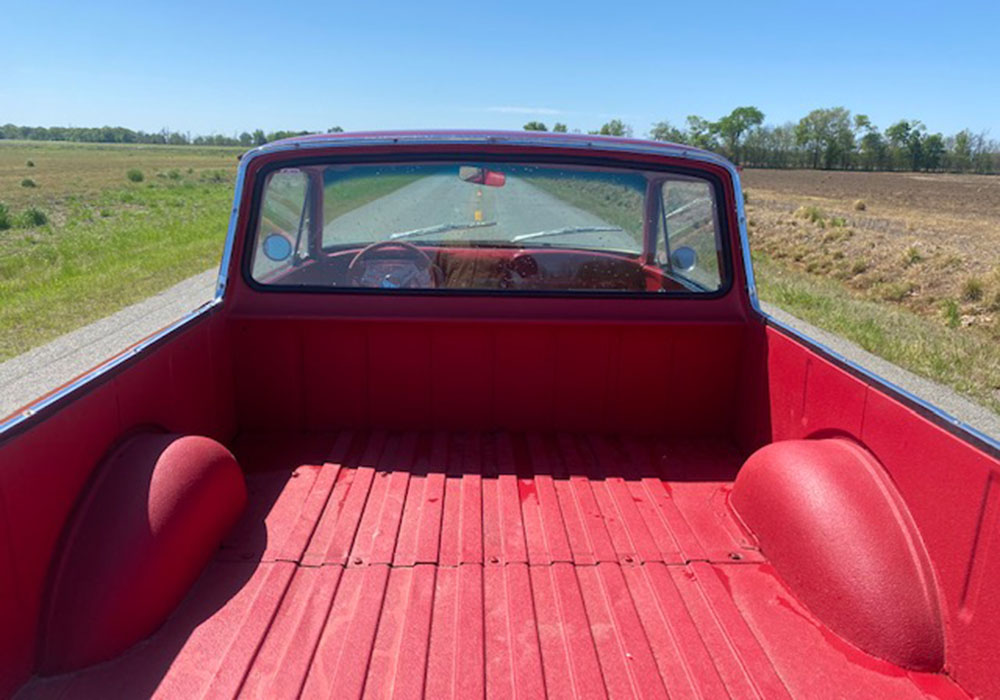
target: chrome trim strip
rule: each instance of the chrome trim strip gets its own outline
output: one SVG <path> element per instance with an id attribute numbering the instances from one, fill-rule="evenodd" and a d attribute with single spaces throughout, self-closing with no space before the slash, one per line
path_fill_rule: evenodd
<path id="1" fill-rule="evenodd" d="M 846 357 L 833 349 L 775 318 L 763 311 L 759 311 L 764 322 L 775 327 L 791 337 L 804 341 L 813 348 L 826 355 L 831 359 L 846 366 L 868 380 L 878 388 L 885 389 L 901 397 L 921 410 L 931 414 L 951 428 L 956 429 L 981 442 L 1000 456 L 1000 441 L 993 437 L 980 431 L 925 400 Z"/>
<path id="2" fill-rule="evenodd" d="M 729 170 L 734 180 L 734 193 L 736 198 L 737 216 L 739 231 L 739 237 L 747 291 L 750 304 L 753 310 L 759 313 L 764 313 L 760 305 L 756 285 L 748 238 L 747 221 L 745 210 L 745 205 L 740 174 L 736 168 L 730 165 Z"/>
<path id="3" fill-rule="evenodd" d="M 55 404 L 71 393 L 115 368 L 142 352 L 162 339 L 210 311 L 218 304 L 218 300 L 212 300 L 192 311 L 133 346 L 121 352 L 93 368 L 86 373 L 43 398 L 38 400 L 0 422 L 0 441 L 6 433 L 35 415 Z"/>
<path id="4" fill-rule="evenodd" d="M 243 156 L 238 167 L 234 191 L 233 202 L 226 238 L 219 268 L 214 299 L 217 303 L 223 300 L 228 280 L 228 271 L 230 266 L 236 234 L 240 204 L 242 199 L 246 174 L 246 166 L 253 156 L 251 151 Z"/>

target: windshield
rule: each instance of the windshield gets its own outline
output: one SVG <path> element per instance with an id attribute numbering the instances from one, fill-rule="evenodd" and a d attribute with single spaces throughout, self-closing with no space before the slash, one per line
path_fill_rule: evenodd
<path id="1" fill-rule="evenodd" d="M 428 232 L 428 241 L 514 243 L 515 238 L 545 231 L 572 227 L 601 229 L 554 237 L 543 244 L 620 250 L 635 253 L 642 251 L 642 205 L 646 183 L 642 175 L 557 170 L 527 166 L 505 166 L 501 175 L 495 166 L 411 165 L 401 166 L 330 168 L 324 174 L 324 247 L 370 243 L 395 235 L 444 225 L 466 224 L 470 228 Z M 484 178 L 491 173 L 503 178 L 503 184 L 488 185 Z M 600 195 L 600 201 L 587 196 L 595 192 Z"/>
<path id="2" fill-rule="evenodd" d="M 379 165 L 334 165 L 287 168 L 270 173 L 265 181 L 251 265 L 252 279 L 262 284 L 329 288 L 436 289 L 671 292 L 714 291 L 721 287 L 719 235 L 713 189 L 706 180 L 636 171 L 560 166 L 464 162 Z M 668 225 L 691 220 L 694 213 L 698 220 L 679 237 Z"/>

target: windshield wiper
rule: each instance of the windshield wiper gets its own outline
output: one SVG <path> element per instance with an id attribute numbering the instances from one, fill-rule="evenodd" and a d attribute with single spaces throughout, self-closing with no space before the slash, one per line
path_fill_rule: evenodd
<path id="1" fill-rule="evenodd" d="M 663 215 L 664 220 L 680 214 L 698 205 L 706 203 L 711 203 L 711 198 L 703 197 L 691 201 Z"/>
<path id="2" fill-rule="evenodd" d="M 523 234 L 510 238 L 511 242 L 517 242 L 545 237 L 568 235 L 580 233 L 597 232 L 620 232 L 624 230 L 620 227 L 614 226 L 575 226 Z"/>
<path id="3" fill-rule="evenodd" d="M 401 232 L 395 233 L 388 236 L 389 240 L 419 237 L 456 230 L 479 228 L 495 226 L 497 222 L 494 221 L 490 222 L 447 223 L 445 223 L 433 226 Z"/>

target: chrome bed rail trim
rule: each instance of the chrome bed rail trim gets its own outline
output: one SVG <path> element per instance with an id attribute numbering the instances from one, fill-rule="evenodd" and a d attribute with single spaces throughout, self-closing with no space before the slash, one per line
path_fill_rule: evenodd
<path id="1" fill-rule="evenodd" d="M 895 383 L 888 380 L 845 356 L 821 342 L 775 318 L 758 307 L 756 311 L 765 323 L 774 327 L 786 335 L 803 342 L 816 352 L 848 369 L 851 373 L 861 377 L 869 384 L 883 390 L 891 396 L 900 400 L 953 434 L 977 442 L 995 457 L 1000 458 L 1000 441 L 968 424 Z"/>
<path id="2" fill-rule="evenodd" d="M 246 167 L 256 151 L 251 151 L 243 156 L 238 167 L 234 191 L 232 208 L 217 278 L 214 298 L 216 302 L 222 302 L 228 279 L 228 270 L 230 266 L 237 231 L 239 212 L 245 184 L 246 172 Z"/>
<path id="3" fill-rule="evenodd" d="M 7 437 L 7 433 L 33 417 L 58 403 L 73 392 L 113 370 L 157 343 L 161 340 L 212 310 L 217 304 L 219 300 L 212 300 L 185 314 L 180 318 L 129 348 L 122 351 L 44 397 L 0 421 L 0 441 Z"/>

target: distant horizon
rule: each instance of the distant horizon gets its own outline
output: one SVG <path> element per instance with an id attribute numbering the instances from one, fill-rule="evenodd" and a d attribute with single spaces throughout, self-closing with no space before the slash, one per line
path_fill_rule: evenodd
<path id="1" fill-rule="evenodd" d="M 181 0 L 168 8 L 107 0 L 85 4 L 42 0 L 10 6 L 4 15 L 10 27 L 39 27 L 39 31 L 10 31 L 5 37 L 5 76 L 0 85 L 0 122 L 34 126 L 119 125 L 148 132 L 171 131 L 201 135 L 296 129 L 324 131 L 337 124 L 348 130 L 481 128 L 519 130 L 526 121 L 562 122 L 585 133 L 616 117 L 642 135 L 662 119 L 681 127 L 689 114 L 716 119 L 740 105 L 757 105 L 774 126 L 796 121 L 812 109 L 840 106 L 868 116 L 883 129 L 901 119 L 920 119 L 930 132 L 952 134 L 963 129 L 1000 136 L 1000 65 L 995 50 L 1000 4 L 972 0 L 959 11 L 942 12 L 938 3 L 915 0 L 874 3 L 851 0 L 834 8 L 777 0 L 764 7 L 722 0 L 709 14 L 690 5 L 654 4 L 617 11 L 587 0 L 572 9 L 522 1 L 476 5 L 448 0 L 416 5 L 393 0 L 374 6 L 301 3 L 294 12 L 278 13 L 261 0 L 247 0 L 237 9 Z"/>
<path id="2" fill-rule="evenodd" d="M 153 134 L 167 133 L 182 134 L 189 138 L 220 136 L 238 139 L 243 132 L 253 134 L 258 128 L 267 133 L 282 132 L 306 132 L 302 135 L 333 133 L 329 130 L 337 126 L 344 132 L 362 133 L 367 132 L 424 131 L 524 131 L 525 124 L 532 122 L 542 122 L 551 133 L 554 124 L 566 124 L 569 134 L 586 134 L 595 132 L 605 123 L 618 117 L 611 115 L 605 121 L 584 129 L 559 119 L 527 118 L 518 126 L 489 127 L 485 126 L 430 126 L 420 127 L 408 126 L 373 128 L 369 127 L 353 128 L 336 123 L 317 129 L 299 128 L 295 125 L 287 125 L 272 129 L 264 129 L 260 127 L 241 128 L 231 131 L 200 132 L 176 129 L 165 126 L 154 129 L 146 129 L 121 123 L 83 124 L 55 123 L 41 124 L 29 124 L 0 120 L 0 127 L 11 125 L 21 127 L 51 129 L 124 129 L 138 133 Z M 901 120 L 918 121 L 924 124 L 928 133 L 940 133 L 947 138 L 965 129 L 974 135 L 984 135 L 992 139 L 1000 137 L 1000 133 L 995 134 L 989 129 L 977 129 L 967 126 L 951 131 L 934 129 L 917 115 L 907 115 L 882 124 L 872 119 L 873 126 L 883 131 L 892 124 Z M 651 123 L 644 130 L 625 119 L 621 120 L 633 129 L 632 138 L 649 139 L 651 131 L 657 122 Z M 763 109 L 765 116 L 764 126 L 775 126 L 796 125 L 806 112 L 797 119 L 791 119 L 778 123 L 766 118 L 767 111 Z M 685 128 L 685 120 L 665 120 L 675 127 Z M 824 108 L 842 106 L 854 115 L 867 113 L 851 110 L 847 105 L 825 105 Z M 707 119 L 714 120 L 726 115 L 715 115 L 697 114 Z"/>
<path id="3" fill-rule="evenodd" d="M 110 120 L 86 123 L 63 123 L 53 120 L 36 123 L 26 123 L 0 117 L 0 126 L 11 124 L 22 127 L 95 129 L 100 128 L 121 128 L 152 134 L 165 132 L 183 134 L 193 137 L 218 135 L 237 138 L 243 132 L 251 133 L 259 128 L 266 132 L 283 131 L 306 131 L 310 133 L 328 133 L 332 127 L 337 126 L 348 132 L 388 131 L 471 130 L 502 131 L 521 131 L 528 122 L 539 121 L 545 124 L 550 131 L 556 123 L 566 124 L 570 133 L 586 133 L 597 130 L 605 123 L 613 119 L 620 119 L 633 129 L 635 138 L 645 138 L 657 123 L 665 121 L 682 129 L 688 116 L 697 116 L 714 121 L 737 107 L 749 105 L 761 108 L 765 115 L 765 124 L 771 126 L 794 125 L 812 109 L 821 108 L 844 107 L 853 115 L 860 114 L 871 116 L 869 112 L 854 109 L 848 104 L 824 104 L 808 109 L 797 117 L 775 120 L 761 104 L 749 103 L 732 105 L 730 109 L 718 114 L 693 112 L 678 119 L 659 119 L 643 125 L 611 112 L 604 114 L 600 119 L 581 125 L 560 113 L 552 117 L 536 112 L 527 113 L 520 119 L 485 120 L 490 124 L 428 125 L 365 126 L 355 127 L 332 119 L 332 123 L 313 129 L 295 124 L 257 125 L 232 129 L 206 131 L 173 127 L 166 125 L 150 128 Z M 872 124 L 882 130 L 901 120 L 919 121 L 925 125 L 929 133 L 941 133 L 946 136 L 965 130 L 977 135 L 983 134 L 991 138 L 1000 138 L 1000 121 L 996 131 L 988 126 L 978 128 L 968 123 L 953 129 L 938 128 L 915 112 L 890 118 L 883 123 L 872 117 Z"/>

